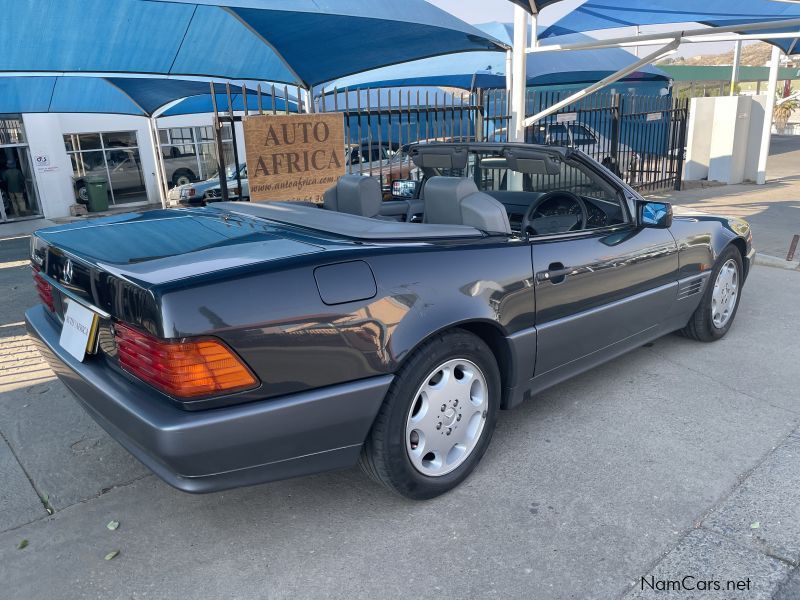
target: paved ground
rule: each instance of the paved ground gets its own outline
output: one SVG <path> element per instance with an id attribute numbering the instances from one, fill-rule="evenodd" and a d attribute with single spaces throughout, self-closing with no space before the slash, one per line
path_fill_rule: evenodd
<path id="1" fill-rule="evenodd" d="M 746 286 L 736 324 L 724 341 L 707 346 L 672 335 L 545 393 L 502 417 L 487 457 L 466 484 L 446 496 L 420 504 L 396 498 L 353 470 L 204 496 L 191 496 L 173 490 L 153 477 L 88 418 L 30 349 L 21 324 L 23 309 L 36 302 L 25 262 L 27 239 L 0 240 L 0 406 L 0 594 L 3 599 L 59 598 L 365 598 L 386 597 L 588 599 L 629 598 L 800 598 L 800 425 L 797 300 L 800 296 L 800 272 L 757 266 Z M 708 580 L 718 581 L 722 592 L 650 591 Z M 112 519 L 121 523 L 115 532 L 105 527 Z M 115 549 L 121 553 L 109 562 L 102 558 Z M 746 590 L 726 591 L 729 582 Z"/>
<path id="2" fill-rule="evenodd" d="M 669 193 L 670 200 L 691 209 L 737 216 L 747 219 L 753 227 L 754 240 L 759 252 L 785 260 L 789 251 L 793 236 L 800 235 L 800 136 L 773 136 L 772 150 L 768 167 L 768 184 L 760 186 L 753 184 L 703 188 Z M 800 245 L 793 260 L 800 259 Z"/>

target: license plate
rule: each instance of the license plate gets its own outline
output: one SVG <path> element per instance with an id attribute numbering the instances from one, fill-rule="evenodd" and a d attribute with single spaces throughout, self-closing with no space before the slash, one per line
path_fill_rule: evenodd
<path id="1" fill-rule="evenodd" d="M 98 323 L 98 315 L 94 312 L 78 303 L 69 301 L 67 306 L 60 338 L 60 345 L 71 355 L 79 361 L 83 361 L 87 352 L 93 347 L 96 338 Z"/>

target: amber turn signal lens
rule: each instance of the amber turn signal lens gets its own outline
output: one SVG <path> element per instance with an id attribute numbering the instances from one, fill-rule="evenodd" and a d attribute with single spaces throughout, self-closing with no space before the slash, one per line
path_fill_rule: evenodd
<path id="1" fill-rule="evenodd" d="M 169 395 L 179 398 L 189 398 L 225 394 L 257 387 L 258 380 L 234 353 L 222 342 L 213 338 L 189 339 L 178 341 L 165 341 L 145 334 L 123 325 L 115 324 L 119 364 L 122 368 L 149 384 Z"/>

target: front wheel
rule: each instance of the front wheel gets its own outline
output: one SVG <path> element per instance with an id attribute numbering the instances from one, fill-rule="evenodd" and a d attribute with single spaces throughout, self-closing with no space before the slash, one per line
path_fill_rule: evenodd
<path id="1" fill-rule="evenodd" d="M 490 349 L 481 339 L 463 330 L 454 330 L 435 337 L 418 349 L 402 367 L 390 389 L 363 448 L 359 464 L 371 478 L 398 493 L 412 499 L 430 499 L 448 491 L 463 481 L 480 461 L 489 444 L 496 422 L 501 390 L 499 369 Z"/>
<path id="2" fill-rule="evenodd" d="M 718 340 L 725 336 L 731 327 L 738 309 L 743 281 L 743 265 L 741 253 L 735 246 L 729 246 L 720 255 L 711 274 L 702 300 L 686 327 L 680 331 L 683 335 L 702 342 L 709 342 Z"/>

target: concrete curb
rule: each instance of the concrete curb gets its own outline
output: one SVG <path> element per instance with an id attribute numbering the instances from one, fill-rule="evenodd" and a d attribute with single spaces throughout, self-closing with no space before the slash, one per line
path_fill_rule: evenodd
<path id="1" fill-rule="evenodd" d="M 777 257 L 772 256 L 761 253 L 756 253 L 755 258 L 755 264 L 758 265 L 789 270 L 800 270 L 800 261 L 797 260 L 791 261 Z"/>

